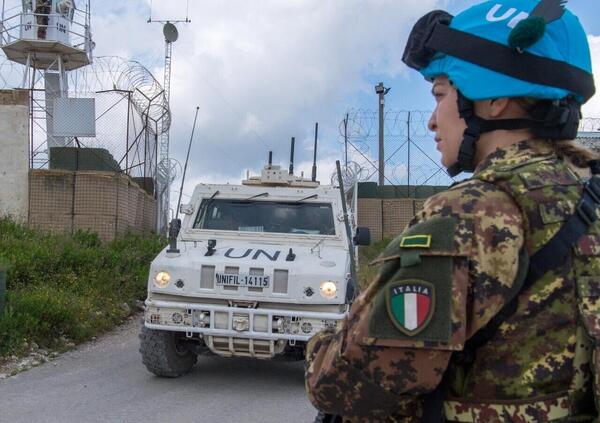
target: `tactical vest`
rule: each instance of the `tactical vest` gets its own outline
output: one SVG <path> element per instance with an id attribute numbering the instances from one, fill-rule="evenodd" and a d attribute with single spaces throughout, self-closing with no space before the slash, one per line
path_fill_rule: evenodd
<path id="1" fill-rule="evenodd" d="M 524 253 L 532 258 L 548 244 L 554 245 L 543 252 L 544 271 L 530 278 L 513 303 L 513 309 L 497 319 L 496 328 L 488 329 L 487 340 L 520 318 L 536 313 L 540 320 L 553 318 L 553 310 L 535 310 L 536 293 L 570 292 L 574 302 L 570 321 L 566 323 L 565 333 L 569 333 L 568 352 L 572 370 L 572 378 L 565 386 L 552 386 L 552 395 L 535 395 L 522 400 L 500 400 L 496 402 L 478 402 L 463 398 L 460 394 L 461 384 L 480 370 L 467 360 L 450 365 L 449 372 L 452 376 L 448 382 L 451 392 L 459 392 L 459 398 L 446 397 L 443 407 L 446 421 L 472 422 L 518 421 L 523 422 L 556 421 L 591 421 L 595 415 L 591 391 L 595 396 L 596 410 L 600 409 L 600 231 L 595 208 L 600 202 L 600 195 L 587 193 L 588 188 L 568 167 L 564 162 L 553 155 L 535 157 L 525 162 L 511 165 L 507 160 L 494 163 L 473 177 L 483 182 L 493 184 L 505 191 L 521 209 L 525 231 Z M 572 227 L 586 225 L 573 240 L 568 241 L 570 230 L 560 230 L 568 224 Z M 551 373 L 559 358 L 548 357 L 544 368 Z M 568 313 L 569 304 L 551 304 L 563 313 Z M 556 245 L 566 250 L 564 260 L 554 256 L 558 255 Z M 457 386 L 453 377 L 462 374 Z M 470 353 L 482 352 L 477 345 Z M 538 336 L 542 337 L 550 335 L 541 331 Z M 565 238 L 559 242 L 552 238 Z M 527 271 L 519 271 L 522 276 Z M 546 328 L 553 325 L 540 325 Z"/>

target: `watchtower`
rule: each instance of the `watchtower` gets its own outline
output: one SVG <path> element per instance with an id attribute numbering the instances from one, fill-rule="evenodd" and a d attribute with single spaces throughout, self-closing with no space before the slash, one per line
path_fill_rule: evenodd
<path id="1" fill-rule="evenodd" d="M 69 88 L 67 75 L 69 71 L 88 65 L 92 62 L 92 52 L 94 45 L 91 35 L 90 22 L 90 0 L 77 0 L 84 4 L 84 8 L 77 8 L 75 0 L 22 0 L 20 4 L 12 5 L 16 1 L 2 0 L 2 12 L 0 24 L 0 46 L 9 60 L 25 65 L 21 87 L 31 89 L 31 110 L 32 120 L 39 115 L 35 113 L 42 110 L 46 123 L 48 152 L 53 147 L 67 146 L 76 136 L 95 136 L 94 113 L 93 99 L 68 99 Z M 38 74 L 44 78 L 44 99 L 34 99 L 34 89 L 39 79 Z"/>

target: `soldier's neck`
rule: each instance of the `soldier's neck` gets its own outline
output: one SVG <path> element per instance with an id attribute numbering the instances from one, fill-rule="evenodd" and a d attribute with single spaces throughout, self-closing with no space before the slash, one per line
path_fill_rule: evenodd
<path id="1" fill-rule="evenodd" d="M 477 143 L 475 158 L 476 165 L 478 164 L 494 151 L 500 148 L 504 148 L 528 139 L 532 139 L 532 136 L 529 130 L 524 129 L 522 130 L 498 130 L 483 134 L 481 136 Z"/>

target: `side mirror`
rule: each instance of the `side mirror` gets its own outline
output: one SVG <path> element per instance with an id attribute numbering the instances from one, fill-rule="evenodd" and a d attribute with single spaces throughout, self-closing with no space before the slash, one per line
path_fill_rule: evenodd
<path id="1" fill-rule="evenodd" d="M 179 209 L 180 213 L 187 215 L 190 215 L 194 213 L 194 205 L 192 204 L 181 204 Z"/>
<path id="2" fill-rule="evenodd" d="M 370 231 L 368 227 L 357 227 L 356 229 L 356 233 L 353 239 L 353 241 L 354 245 L 365 246 L 366 246 L 370 245 L 371 241 Z"/>
<path id="3" fill-rule="evenodd" d="M 172 219 L 169 226 L 169 238 L 172 239 L 176 239 L 180 231 L 181 227 L 181 220 L 179 219 Z"/>
<path id="4" fill-rule="evenodd" d="M 177 247 L 177 237 L 180 231 L 181 227 L 181 219 L 172 219 L 169 226 L 169 248 L 166 253 L 179 253 L 179 249 Z"/>

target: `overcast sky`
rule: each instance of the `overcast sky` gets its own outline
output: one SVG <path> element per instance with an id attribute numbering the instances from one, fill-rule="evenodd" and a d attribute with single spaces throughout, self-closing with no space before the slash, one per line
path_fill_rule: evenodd
<path id="1" fill-rule="evenodd" d="M 456 13 L 477 1 L 470 0 L 189 0 L 189 23 L 178 23 L 179 39 L 173 46 L 173 62 L 171 86 L 171 107 L 173 119 L 171 131 L 171 155 L 183 164 L 196 106 L 200 110 L 184 194 L 190 194 L 197 182 L 223 182 L 238 183 L 247 168 L 257 172 L 264 164 L 269 150 L 274 150 L 275 162 L 288 167 L 290 137 L 295 136 L 299 146 L 296 152 L 296 166 L 310 174 L 314 124 L 319 121 L 319 179 L 328 182 L 336 159 L 342 159 L 339 125 L 347 110 L 377 109 L 377 98 L 373 87 L 380 81 L 392 89 L 386 98 L 387 110 L 430 110 L 433 106 L 428 84 L 415 72 L 409 70 L 400 60 L 407 35 L 416 19 L 428 11 L 440 8 Z M 151 12 L 153 19 L 185 19 L 187 0 L 154 0 L 100 1 L 92 0 L 92 30 L 96 45 L 95 56 L 116 55 L 137 60 L 150 69 L 158 80 L 162 81 L 164 57 L 164 40 L 160 23 L 146 23 Z M 597 84 L 600 88 L 600 22 L 597 11 L 597 0 L 572 0 L 568 6 L 580 17 L 588 33 L 593 52 Z M 585 115 L 600 117 L 600 96 L 597 95 L 584 109 Z M 436 159 L 433 141 L 426 141 L 422 147 Z M 172 189 L 179 190 L 179 180 Z"/>

